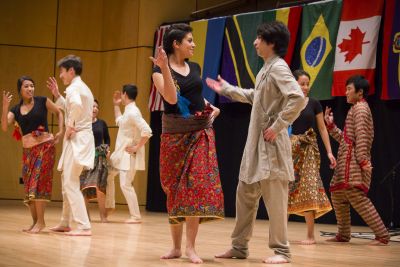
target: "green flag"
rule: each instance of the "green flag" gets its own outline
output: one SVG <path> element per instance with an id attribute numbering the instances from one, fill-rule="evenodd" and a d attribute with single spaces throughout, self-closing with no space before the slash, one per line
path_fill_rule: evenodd
<path id="1" fill-rule="evenodd" d="M 301 61 L 301 67 L 310 74 L 311 78 L 310 83 L 310 96 L 320 100 L 331 98 L 331 90 L 332 84 L 336 42 L 336 38 L 340 21 L 342 2 L 341 0 L 336 0 L 325 2 L 305 5 L 303 9 L 302 20 L 302 24 L 301 49 L 300 53 Z"/>

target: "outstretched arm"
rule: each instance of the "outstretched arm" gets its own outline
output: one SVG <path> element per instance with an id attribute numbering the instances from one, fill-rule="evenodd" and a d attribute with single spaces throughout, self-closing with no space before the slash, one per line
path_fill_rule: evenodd
<path id="1" fill-rule="evenodd" d="M 253 103 L 254 93 L 254 89 L 245 89 L 231 85 L 220 76 L 218 74 L 217 80 L 212 79 L 208 77 L 207 79 L 206 77 L 206 82 L 209 88 L 210 88 L 218 94 L 221 95 L 228 97 L 233 100 L 240 102 L 251 104 Z"/>

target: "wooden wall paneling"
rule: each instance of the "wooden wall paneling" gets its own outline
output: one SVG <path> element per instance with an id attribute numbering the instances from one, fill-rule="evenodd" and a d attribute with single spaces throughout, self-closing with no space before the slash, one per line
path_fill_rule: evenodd
<path id="1" fill-rule="evenodd" d="M 196 5 L 196 0 L 176 0 L 172 1 L 158 0 L 149 1 L 145 0 L 140 0 L 139 21 L 139 38 L 138 42 L 139 46 L 153 46 L 154 33 L 158 26 L 160 26 L 162 23 L 188 20 L 191 12 L 195 11 Z"/>
<path id="2" fill-rule="evenodd" d="M 138 34 L 139 0 L 120 0 L 116 1 L 112 0 L 104 0 L 103 17 L 102 23 L 103 25 L 102 50 L 104 51 L 116 49 L 136 47 L 138 42 Z"/>
<path id="3" fill-rule="evenodd" d="M 57 48 L 80 50 L 88 50 L 99 51 L 101 50 L 103 9 L 103 0 L 87 0 L 83 1 L 77 0 L 59 0 L 58 26 L 57 31 Z"/>
<path id="4" fill-rule="evenodd" d="M 39 1 L 23 0 L 4 0 L 0 2 L 0 44 L 6 44 L 30 46 L 51 47 L 55 47 L 55 39 L 57 15 L 57 0 L 43 0 Z"/>

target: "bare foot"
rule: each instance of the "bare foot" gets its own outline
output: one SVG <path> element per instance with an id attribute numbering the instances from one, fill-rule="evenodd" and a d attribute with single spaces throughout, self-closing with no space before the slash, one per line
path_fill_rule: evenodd
<path id="1" fill-rule="evenodd" d="M 374 240 L 372 241 L 367 245 L 374 246 L 387 246 L 388 244 L 389 243 L 384 241 L 378 240 Z"/>
<path id="2" fill-rule="evenodd" d="M 91 236 L 92 234 L 90 229 L 86 230 L 79 229 L 71 231 L 70 232 L 66 232 L 65 235 L 70 236 Z"/>
<path id="3" fill-rule="evenodd" d="M 48 229 L 55 232 L 67 232 L 71 231 L 71 228 L 70 227 L 60 226 L 62 225 L 58 225 L 50 228 Z"/>
<path id="4" fill-rule="evenodd" d="M 168 253 L 166 254 L 161 256 L 160 259 L 173 259 L 180 258 L 182 254 L 180 249 L 173 249 Z"/>
<path id="5" fill-rule="evenodd" d="M 124 221 L 126 224 L 141 224 L 142 222 L 143 221 L 136 219 L 130 218 Z"/>
<path id="6" fill-rule="evenodd" d="M 100 222 L 103 223 L 109 223 L 108 219 L 106 218 L 101 218 Z"/>
<path id="7" fill-rule="evenodd" d="M 266 258 L 268 259 L 263 260 L 263 263 L 272 264 L 278 264 L 289 263 L 289 260 L 285 257 L 282 255 L 275 255 L 273 256 Z"/>
<path id="8" fill-rule="evenodd" d="M 187 247 L 185 253 L 188 258 L 189 258 L 192 263 L 198 264 L 203 263 L 203 260 L 197 255 L 196 251 L 192 248 L 188 249 Z"/>
<path id="9" fill-rule="evenodd" d="M 45 224 L 42 224 L 36 223 L 34 227 L 29 231 L 26 231 L 29 233 L 36 234 L 40 232 L 45 228 Z"/>
<path id="10" fill-rule="evenodd" d="M 228 259 L 232 258 L 243 259 L 247 258 L 247 256 L 239 251 L 233 250 L 234 249 L 230 249 L 225 252 L 220 254 L 215 255 L 214 257 L 217 258 L 223 258 Z"/>
<path id="11" fill-rule="evenodd" d="M 213 257 L 217 258 L 233 258 L 233 257 L 231 249 L 227 250 L 226 252 L 218 254 Z"/>
<path id="12" fill-rule="evenodd" d="M 22 232 L 29 232 L 31 229 L 32 231 L 32 229 L 35 225 L 35 223 L 30 226 L 30 227 L 22 229 Z"/>
<path id="13" fill-rule="evenodd" d="M 312 245 L 316 244 L 316 243 L 315 239 L 305 239 L 307 240 L 303 240 L 299 243 L 301 244 L 304 245 Z"/>

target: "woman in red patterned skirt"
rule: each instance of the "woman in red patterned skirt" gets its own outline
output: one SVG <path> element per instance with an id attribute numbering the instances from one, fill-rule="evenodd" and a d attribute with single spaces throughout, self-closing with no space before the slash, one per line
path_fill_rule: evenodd
<path id="1" fill-rule="evenodd" d="M 45 226 L 44 215 L 45 205 L 51 198 L 53 172 L 53 168 L 55 157 L 55 146 L 63 132 L 63 117 L 62 113 L 50 99 L 40 96 L 34 96 L 34 81 L 29 76 L 22 76 L 17 82 L 18 94 L 20 95 L 21 101 L 9 110 L 12 99 L 10 92 L 3 92 L 3 108 L 1 120 L 2 130 L 6 132 L 9 124 L 15 124 L 16 128 L 13 135 L 17 140 L 22 140 L 23 151 L 22 164 L 22 177 L 24 182 L 25 196 L 24 202 L 29 207 L 33 222 L 31 226 L 23 230 L 29 233 L 39 233 Z M 47 114 L 48 109 L 58 117 L 59 128 L 59 132 L 54 136 L 48 131 Z M 19 130 L 19 126 L 22 131 L 22 139 Z"/>
<path id="2" fill-rule="evenodd" d="M 220 111 L 211 105 L 202 97 L 202 83 L 200 66 L 196 63 L 185 60 L 193 56 L 194 46 L 191 26 L 184 24 L 177 24 L 172 26 L 166 31 L 163 41 L 163 48 L 158 48 L 158 56 L 152 59 L 155 65 L 152 77 L 155 85 L 163 100 L 165 110 L 162 119 L 162 129 L 160 155 L 160 174 L 162 186 L 167 196 L 167 206 L 173 244 L 172 250 L 160 258 L 169 259 L 181 257 L 181 245 L 183 229 L 182 223 L 186 221 L 186 254 L 192 263 L 203 263 L 195 250 L 195 240 L 197 235 L 199 223 L 224 218 L 223 194 L 219 174 L 215 145 L 215 135 L 212 126 L 213 121 Z"/>

